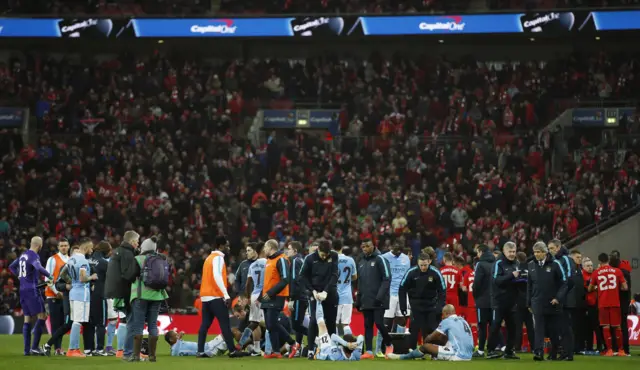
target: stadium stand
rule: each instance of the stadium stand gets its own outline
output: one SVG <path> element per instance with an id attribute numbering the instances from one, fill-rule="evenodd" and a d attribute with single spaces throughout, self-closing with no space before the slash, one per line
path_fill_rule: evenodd
<path id="1" fill-rule="evenodd" d="M 254 60 L 248 62 L 188 60 L 160 55 L 144 58 L 124 57 L 81 64 L 53 57 L 17 57 L 2 66 L 3 99 L 19 99 L 31 105 L 41 133 L 37 145 L 24 144 L 20 133 L 3 131 L 0 176 L 0 233 L 0 260 L 11 260 L 33 234 L 55 237 L 105 236 L 117 245 L 122 230 L 134 227 L 143 235 L 164 234 L 160 248 L 171 257 L 175 274 L 172 307 L 191 305 L 181 283 L 197 289 L 205 245 L 217 234 L 229 235 L 237 254 L 242 241 L 274 237 L 283 242 L 294 239 L 308 244 L 324 235 L 345 239 L 345 245 L 358 245 L 361 238 L 374 238 L 384 249 L 399 237 L 412 249 L 431 244 L 442 254 L 449 249 L 467 257 L 476 243 L 501 244 L 513 237 L 521 250 L 530 253 L 531 240 L 574 237 L 580 229 L 627 210 L 638 203 L 637 184 L 640 173 L 638 140 L 613 140 L 577 130 L 561 168 L 550 170 L 554 136 L 536 134 L 571 103 L 558 104 L 559 99 L 576 103 L 572 97 L 622 99 L 638 94 L 637 80 L 624 80 L 639 68 L 627 59 L 603 55 L 579 56 L 543 63 L 481 63 L 474 60 L 414 59 L 372 57 L 367 61 L 328 58 L 303 62 Z M 344 110 L 341 138 L 297 132 L 244 136 L 259 107 L 288 107 L 301 100 L 340 105 Z M 626 126 L 626 134 L 637 132 L 637 117 Z M 1 286 L 11 279 L 4 271 Z"/>

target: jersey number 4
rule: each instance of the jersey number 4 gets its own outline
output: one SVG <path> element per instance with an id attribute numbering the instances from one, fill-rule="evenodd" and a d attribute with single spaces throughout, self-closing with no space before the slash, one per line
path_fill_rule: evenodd
<path id="1" fill-rule="evenodd" d="M 605 275 L 607 276 L 602 275 L 598 276 L 598 288 L 600 291 L 611 290 L 617 289 L 617 279 L 616 275 L 612 274 Z"/>

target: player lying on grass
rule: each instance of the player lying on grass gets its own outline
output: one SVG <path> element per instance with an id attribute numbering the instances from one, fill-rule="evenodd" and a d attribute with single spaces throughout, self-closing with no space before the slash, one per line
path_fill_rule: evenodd
<path id="1" fill-rule="evenodd" d="M 165 340 L 171 347 L 171 356 L 195 356 L 197 352 L 197 343 L 186 341 L 182 339 L 184 332 L 178 333 L 174 331 L 168 331 L 165 335 Z M 223 337 L 219 335 L 212 340 L 205 343 L 205 352 L 211 357 L 224 354 L 228 349 Z"/>
<path id="2" fill-rule="evenodd" d="M 362 345 L 365 338 L 361 335 L 356 338 L 350 333 L 350 329 L 345 326 L 345 334 L 343 338 L 335 334 L 329 335 L 325 321 L 321 299 L 316 301 L 316 315 L 318 327 L 317 350 L 315 357 L 316 360 L 335 361 L 359 361 L 362 354 Z"/>
<path id="3" fill-rule="evenodd" d="M 402 355 L 394 354 L 387 355 L 387 359 L 394 360 L 410 360 L 422 358 L 427 354 L 438 360 L 455 361 L 467 361 L 471 360 L 474 349 L 474 345 L 471 330 L 467 322 L 462 318 L 456 315 L 454 306 L 449 304 L 443 308 L 443 319 L 439 326 L 435 331 L 428 335 L 421 347 L 407 354 Z"/>

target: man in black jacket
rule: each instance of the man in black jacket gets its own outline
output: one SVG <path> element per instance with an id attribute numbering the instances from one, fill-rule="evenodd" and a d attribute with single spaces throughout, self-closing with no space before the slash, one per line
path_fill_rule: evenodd
<path id="1" fill-rule="evenodd" d="M 475 269 L 475 275 L 472 287 L 473 291 L 473 296 L 476 304 L 478 325 L 478 351 L 474 353 L 474 357 L 484 357 L 484 351 L 488 333 L 487 328 L 491 323 L 493 314 L 491 307 L 491 275 L 493 266 L 495 262 L 495 257 L 487 245 L 480 245 L 477 249 L 477 254 L 479 259 Z"/>
<path id="2" fill-rule="evenodd" d="M 571 324 L 574 334 L 574 353 L 580 353 L 586 350 L 586 332 L 584 323 L 586 319 L 585 310 L 586 312 L 586 295 L 584 278 L 581 265 L 582 265 L 582 256 L 580 250 L 574 249 L 570 252 L 570 256 L 574 263 L 574 266 L 571 277 L 573 285 L 572 291 L 573 297 L 573 301 L 567 300 L 567 307 L 572 303 L 576 303 L 571 308 L 571 316 L 572 320 Z"/>
<path id="3" fill-rule="evenodd" d="M 373 359 L 373 328 L 374 324 L 383 337 L 383 344 L 387 347 L 386 352 L 391 353 L 393 349 L 391 345 L 391 338 L 384 324 L 384 312 L 389 306 L 389 294 L 391 275 L 390 268 L 388 262 L 374 246 L 370 239 L 365 239 L 362 244 L 363 256 L 358 265 L 358 290 L 354 307 L 363 313 L 365 329 L 365 340 L 366 352 L 362 355 L 361 359 Z"/>
<path id="4" fill-rule="evenodd" d="M 549 337 L 552 343 L 553 348 L 558 348 L 559 335 L 556 330 L 562 317 L 562 303 L 565 299 L 568 289 L 567 281 L 561 264 L 548 253 L 548 249 L 544 242 L 537 242 L 533 248 L 535 260 L 530 262 L 528 266 L 527 305 L 533 313 L 535 328 L 534 361 L 544 361 L 544 338 Z M 552 352 L 551 358 L 555 357 Z"/>
<path id="5" fill-rule="evenodd" d="M 515 345 L 516 351 L 522 350 L 523 328 L 523 323 L 526 327 L 529 346 L 532 346 L 534 342 L 534 332 L 535 332 L 532 315 L 527 306 L 527 284 L 528 280 L 527 257 L 524 252 L 518 252 L 516 257 L 518 261 L 520 270 L 520 275 L 516 280 L 518 295 L 516 302 L 516 332 Z"/>
<path id="6" fill-rule="evenodd" d="M 424 337 L 433 332 L 438 326 L 438 317 L 446 302 L 446 283 L 440 271 L 431 265 L 431 257 L 425 253 L 421 253 L 418 258 L 418 266 L 410 269 L 405 275 L 401 282 L 399 289 L 399 303 L 402 314 L 406 317 L 407 307 L 407 295 L 411 306 L 410 334 L 408 348 L 417 348 L 418 332 Z"/>
<path id="7" fill-rule="evenodd" d="M 107 304 L 104 296 L 106 276 L 108 265 L 107 257 L 108 259 L 112 253 L 111 245 L 105 241 L 101 241 L 94 249 L 94 253 L 87 259 L 91 267 L 91 272 L 98 274 L 98 279 L 91 282 L 90 315 L 89 324 L 85 328 L 84 334 L 85 342 L 85 351 L 90 350 L 94 351 L 93 355 L 102 356 L 109 356 L 104 350 L 104 345 L 106 330 L 105 324 L 107 318 L 107 314 L 106 310 Z M 94 334 L 96 339 L 96 343 L 94 343 Z"/>
<path id="8" fill-rule="evenodd" d="M 309 307 L 310 311 L 310 321 L 308 333 L 309 359 L 315 354 L 315 341 L 318 331 L 318 327 L 316 319 L 316 305 L 314 300 L 321 300 L 327 329 L 330 335 L 336 334 L 336 322 L 338 301 L 337 286 L 337 282 L 339 277 L 338 264 L 338 254 L 332 250 L 330 241 L 322 239 L 319 243 L 318 250 L 305 258 L 300 273 L 300 280 L 299 284 L 303 291 L 312 293 L 306 293 L 305 295 L 313 296 L 312 303 Z"/>
<path id="9" fill-rule="evenodd" d="M 131 285 L 139 274 L 139 266 L 135 259 L 136 251 L 139 244 L 139 234 L 131 230 L 126 232 L 123 237 L 123 243 L 117 248 L 113 252 L 107 268 L 105 291 L 105 298 L 110 298 L 114 299 L 114 308 L 118 311 L 123 312 L 127 317 L 121 320 L 118 330 L 117 338 L 126 338 L 124 350 L 124 358 L 130 357 L 133 352 L 133 336 L 128 335 L 126 325 L 121 324 L 126 323 L 130 317 L 131 313 L 130 305 Z"/>
<path id="10" fill-rule="evenodd" d="M 507 359 L 520 359 L 514 354 L 515 331 L 515 311 L 518 292 L 516 280 L 520 277 L 518 262 L 516 258 L 517 249 L 515 243 L 511 242 L 506 242 L 503 247 L 503 253 L 495 263 L 493 269 L 493 273 L 491 277 L 491 300 L 493 312 L 493 316 L 488 343 L 489 349 L 491 350 L 487 356 L 488 359 L 494 359 L 503 357 Z M 494 350 L 498 344 L 500 335 L 501 325 L 504 320 L 507 334 L 505 352 Z"/>
<path id="11" fill-rule="evenodd" d="M 562 345 L 564 353 L 561 355 L 561 359 L 566 357 L 569 361 L 573 359 L 575 338 L 572 328 L 572 315 L 575 310 L 577 302 L 577 293 L 574 281 L 574 277 L 576 265 L 572 258 L 569 257 L 567 249 L 561 245 L 561 241 L 557 239 L 553 239 L 548 244 L 549 253 L 558 261 L 562 268 L 567 280 L 567 292 L 565 301 L 561 302 L 563 309 L 563 316 L 559 323 L 559 334 L 562 340 Z"/>
<path id="12" fill-rule="evenodd" d="M 304 336 L 309 334 L 303 324 L 308 305 L 308 298 L 301 283 L 300 272 L 303 266 L 304 260 L 300 252 L 302 248 L 301 243 L 293 240 L 286 248 L 286 254 L 290 261 L 291 267 L 290 293 L 289 302 L 289 308 L 291 315 L 291 325 L 296 337 L 296 343 L 297 349 L 296 353 L 301 354 L 300 348 Z M 290 353 L 293 354 L 292 350 Z"/>

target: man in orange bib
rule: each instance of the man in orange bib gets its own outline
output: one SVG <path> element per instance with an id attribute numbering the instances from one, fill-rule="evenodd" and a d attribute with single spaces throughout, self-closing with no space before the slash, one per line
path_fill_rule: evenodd
<path id="1" fill-rule="evenodd" d="M 289 274 L 290 268 L 288 259 L 283 252 L 279 250 L 279 243 L 275 240 L 271 239 L 266 242 L 264 248 L 264 252 L 267 257 L 267 261 L 264 272 L 264 280 L 261 298 L 261 306 L 264 311 L 266 329 L 270 334 L 271 348 L 276 349 L 280 348 L 280 338 L 290 338 L 290 334 L 285 329 L 278 321 L 279 316 L 284 307 L 285 301 L 289 295 L 289 282 L 290 278 Z M 280 358 L 282 357 L 278 352 L 264 354 L 264 358 Z"/>
<path id="2" fill-rule="evenodd" d="M 51 332 L 55 333 L 57 329 L 63 326 L 65 322 L 65 317 L 63 299 L 63 294 L 56 289 L 54 284 L 47 287 L 45 291 L 47 306 L 49 310 L 51 327 Z M 62 268 L 67 262 L 69 258 L 69 241 L 65 238 L 61 238 L 58 243 L 58 253 L 48 258 L 46 269 L 51 275 L 54 282 L 58 280 L 59 275 Z M 55 353 L 57 355 L 64 355 L 61 345 L 62 337 L 61 337 L 54 343 Z"/>
<path id="3" fill-rule="evenodd" d="M 238 352 L 235 345 L 230 325 L 228 306 L 232 303 L 228 290 L 227 270 L 224 258 L 228 248 L 228 242 L 224 236 L 217 236 L 215 242 L 215 244 L 211 253 L 204 262 L 202 273 L 202 280 L 200 293 L 202 308 L 202 319 L 198 337 L 198 345 L 196 357 L 201 358 L 207 358 L 211 357 L 209 353 L 205 352 L 205 344 L 208 331 L 214 320 L 217 319 L 223 337 L 228 348 L 230 357 L 237 357 Z"/>

